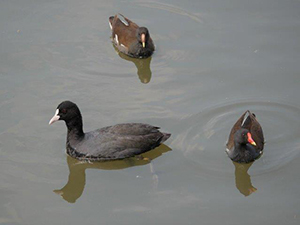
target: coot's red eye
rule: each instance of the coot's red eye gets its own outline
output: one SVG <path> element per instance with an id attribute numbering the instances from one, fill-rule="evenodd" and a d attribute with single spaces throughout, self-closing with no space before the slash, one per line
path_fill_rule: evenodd
<path id="1" fill-rule="evenodd" d="M 65 108 L 60 111 L 64 114 L 67 112 L 67 108 L 66 110 Z"/>

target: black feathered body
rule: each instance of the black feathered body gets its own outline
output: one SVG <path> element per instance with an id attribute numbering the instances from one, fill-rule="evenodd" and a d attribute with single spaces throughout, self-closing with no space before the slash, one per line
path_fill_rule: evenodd
<path id="1" fill-rule="evenodd" d="M 170 134 L 162 133 L 158 130 L 160 128 L 151 125 L 139 123 L 128 123 L 126 124 L 120 124 L 113 126 L 106 127 L 89 132 L 80 137 L 76 137 L 73 133 L 68 133 L 67 140 L 67 153 L 71 156 L 78 159 L 95 160 L 100 161 L 122 159 L 138 155 L 153 149 L 160 145 L 163 142 L 170 137 Z"/>

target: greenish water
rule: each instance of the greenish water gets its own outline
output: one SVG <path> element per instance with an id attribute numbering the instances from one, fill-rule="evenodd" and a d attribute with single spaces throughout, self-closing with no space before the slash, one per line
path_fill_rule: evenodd
<path id="1" fill-rule="evenodd" d="M 291 225 L 300 223 L 299 173 L 300 131 L 300 88 L 300 44 L 300 1 L 255 0 L 165 1 L 76 1 L 39 1 L 0 1 L 0 220 L 0 224 L 106 224 L 110 225 L 161 224 L 196 224 Z M 67 99 L 76 102 L 80 108 L 83 115 L 85 131 L 123 122 L 141 122 L 159 126 L 165 131 L 173 134 L 163 146 L 145 155 L 153 161 L 134 159 L 121 161 L 91 164 L 79 162 L 65 155 L 66 126 L 62 122 L 49 126 L 48 122 L 60 102 Z M 233 164 L 225 153 L 225 144 L 232 125 L 246 109 L 254 111 L 263 128 L 266 140 L 265 151 L 262 157 L 251 165 Z M 111 44 L 108 17 L 120 12 L 137 23 L 148 28 L 156 46 L 155 54 L 147 60 L 134 60 L 117 53 Z"/>

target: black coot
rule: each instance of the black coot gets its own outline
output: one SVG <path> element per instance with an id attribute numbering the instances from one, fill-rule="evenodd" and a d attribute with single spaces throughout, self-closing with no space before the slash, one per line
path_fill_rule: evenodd
<path id="1" fill-rule="evenodd" d="M 140 123 L 133 123 L 119 124 L 112 126 L 101 128 L 90 132 L 84 133 L 83 130 L 82 117 L 79 109 L 75 103 L 68 101 L 64 101 L 58 105 L 55 114 L 48 124 L 51 124 L 59 120 L 64 120 L 68 129 L 67 136 L 67 141 L 66 145 L 68 154 L 73 157 L 82 160 L 98 161 L 122 159 L 134 156 L 146 152 L 155 148 L 168 139 L 171 134 L 159 132 L 158 127 Z"/>

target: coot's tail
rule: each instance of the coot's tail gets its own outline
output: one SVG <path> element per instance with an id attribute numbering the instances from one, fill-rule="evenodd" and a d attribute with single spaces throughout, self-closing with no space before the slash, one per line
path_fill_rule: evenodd
<path id="1" fill-rule="evenodd" d="M 165 142 L 171 135 L 172 134 L 167 133 L 163 133 L 163 136 L 161 140 L 161 143 Z"/>

